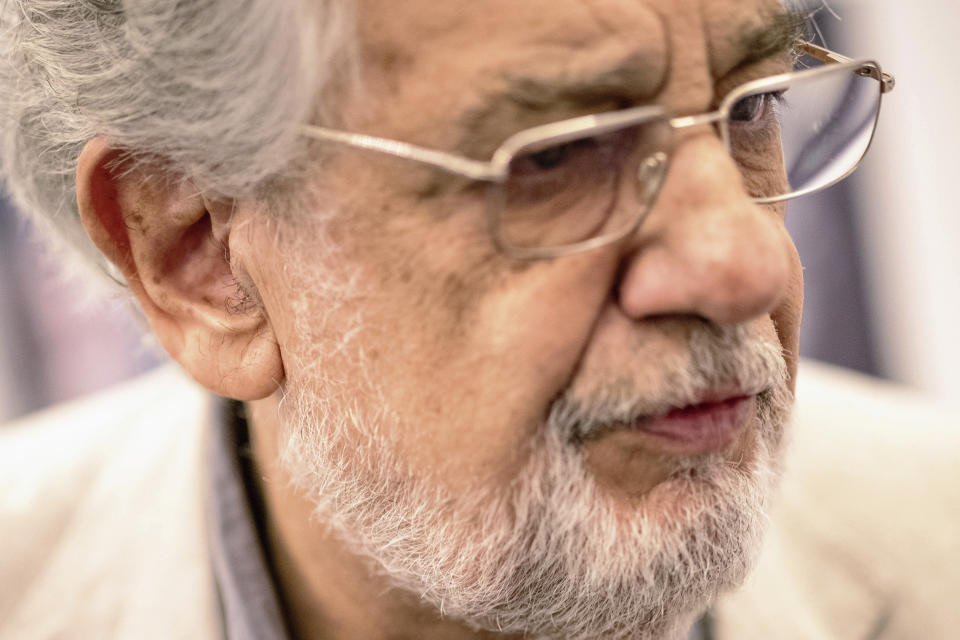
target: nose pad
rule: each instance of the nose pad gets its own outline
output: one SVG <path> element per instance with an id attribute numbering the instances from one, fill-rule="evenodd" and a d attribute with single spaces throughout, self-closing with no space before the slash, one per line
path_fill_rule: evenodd
<path id="1" fill-rule="evenodd" d="M 647 208 L 654 200 L 662 185 L 667 172 L 668 156 L 662 150 L 646 157 L 639 165 L 637 171 L 637 194 L 640 202 Z"/>
<path id="2" fill-rule="evenodd" d="M 658 195 L 665 181 L 669 165 L 669 155 L 663 151 L 658 151 L 643 158 L 638 164 L 636 172 L 636 181 L 633 186 L 636 203 L 642 208 L 642 214 L 631 231 L 635 232 L 642 225 L 647 216 L 653 208 Z"/>
<path id="3" fill-rule="evenodd" d="M 741 174 L 720 141 L 712 136 L 697 136 L 669 154 L 652 153 L 643 159 L 635 171 L 637 197 L 655 196 L 657 213 L 646 221 L 648 228 L 625 243 L 617 293 L 621 308 L 631 318 L 683 314 L 697 315 L 721 323 L 733 323 L 748 320 L 769 311 L 781 298 L 789 279 L 788 249 L 781 222 L 754 203 L 743 187 Z M 643 214 L 648 217 L 654 207 Z M 670 172 L 665 171 L 669 160 Z"/>

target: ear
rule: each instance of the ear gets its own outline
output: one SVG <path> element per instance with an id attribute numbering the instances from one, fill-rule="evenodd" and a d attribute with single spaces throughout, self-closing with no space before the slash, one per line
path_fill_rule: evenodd
<path id="1" fill-rule="evenodd" d="M 284 374 L 278 344 L 252 284 L 239 264 L 231 264 L 229 247 L 232 206 L 228 203 L 208 201 L 188 182 L 159 167 L 118 167 L 122 155 L 103 138 L 95 138 L 86 145 L 77 164 L 77 194 L 80 217 L 92 241 L 121 272 L 142 307 L 151 327 L 168 353 L 198 382 L 216 394 L 244 401 L 258 400 L 275 392 Z"/>

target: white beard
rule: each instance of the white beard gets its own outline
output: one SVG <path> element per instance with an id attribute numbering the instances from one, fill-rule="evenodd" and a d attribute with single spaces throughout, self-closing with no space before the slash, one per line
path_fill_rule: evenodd
<path id="1" fill-rule="evenodd" d="M 768 497 L 777 479 L 783 431 L 792 401 L 780 348 L 750 337 L 744 328 L 720 329 L 704 324 L 691 333 L 689 356 L 658 368 L 666 385 L 640 403 L 627 402 L 623 381 L 617 381 L 617 391 L 578 399 L 568 392 L 555 401 L 522 471 L 509 487 L 482 487 L 467 495 L 456 495 L 417 474 L 397 456 L 391 427 L 403 419 L 391 413 L 373 383 L 350 388 L 316 372 L 333 368 L 314 365 L 303 379 L 289 380 L 282 409 L 281 464 L 299 490 L 316 505 L 316 516 L 394 586 L 420 596 L 443 614 L 479 629 L 547 638 L 661 639 L 683 636 L 694 618 L 723 590 L 740 584 L 752 566 L 762 535 Z M 587 470 L 578 442 L 614 417 L 686 397 L 717 382 L 734 381 L 771 387 L 758 398 L 758 438 L 748 460 L 735 465 L 718 454 L 672 461 L 675 471 L 626 513 Z"/>

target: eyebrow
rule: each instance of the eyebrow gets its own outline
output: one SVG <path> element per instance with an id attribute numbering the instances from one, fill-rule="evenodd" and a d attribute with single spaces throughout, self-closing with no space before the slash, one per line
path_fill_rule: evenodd
<path id="1" fill-rule="evenodd" d="M 544 110 L 557 105 L 587 106 L 604 102 L 634 100 L 651 96 L 659 90 L 666 75 L 665 64 L 651 60 L 649 56 L 635 53 L 624 58 L 605 68 L 593 71 L 588 74 L 564 74 L 551 77 L 507 76 L 508 85 L 503 97 L 520 107 L 537 110 Z"/>
<path id="2" fill-rule="evenodd" d="M 458 153 L 470 157 L 487 157 L 510 134 L 541 122 L 521 123 L 523 116 L 549 112 L 560 113 L 559 119 L 607 106 L 610 110 L 627 107 L 632 103 L 651 98 L 659 91 L 666 76 L 665 65 L 648 55 L 633 53 L 602 68 L 585 72 L 559 71 L 538 76 L 507 73 L 501 76 L 505 86 L 496 92 L 483 97 L 479 103 L 467 110 L 457 119 L 457 129 L 463 133 L 455 148 Z M 505 121 L 512 121 L 514 125 L 510 131 L 501 130 Z"/>
<path id="3" fill-rule="evenodd" d="M 537 110 L 544 110 L 556 105 L 589 106 L 607 102 L 630 102 L 650 97 L 659 90 L 665 75 L 660 64 L 652 63 L 646 55 L 633 54 L 604 69 L 592 73 L 588 76 L 580 75 L 547 78 L 525 77 L 508 77 L 509 84 L 501 99 L 505 98 L 517 106 Z M 772 15 L 763 26 L 742 29 L 738 37 L 739 66 L 745 66 L 794 49 L 804 36 L 807 17 L 791 12 L 780 12 Z"/>
<path id="4" fill-rule="evenodd" d="M 507 86 L 497 92 L 487 96 L 476 106 L 466 111 L 458 118 L 457 127 L 463 134 L 454 148 L 455 153 L 474 158 L 486 158 L 508 135 L 525 127 L 520 123 L 507 133 L 492 125 L 504 121 L 503 115 L 542 112 L 550 111 L 573 115 L 603 106 L 612 110 L 627 107 L 652 98 L 660 91 L 667 78 L 668 56 L 652 56 L 648 53 L 634 53 L 598 70 L 576 73 L 564 71 L 538 76 L 507 73 L 502 76 Z M 773 14 L 760 26 L 745 28 L 735 37 L 739 66 L 745 66 L 793 50 L 803 37 L 807 17 L 787 11 Z"/>
<path id="5" fill-rule="evenodd" d="M 764 25 L 743 30 L 739 36 L 738 48 L 742 54 L 738 66 L 743 66 L 766 59 L 779 54 L 794 50 L 805 37 L 808 20 L 807 16 L 792 12 L 781 12 L 773 15 Z"/>

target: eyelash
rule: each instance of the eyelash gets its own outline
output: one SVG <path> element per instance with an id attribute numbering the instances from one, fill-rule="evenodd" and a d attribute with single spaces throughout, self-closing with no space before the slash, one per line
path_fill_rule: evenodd
<path id="1" fill-rule="evenodd" d="M 731 123 L 740 126 L 749 126 L 756 125 L 764 116 L 771 115 L 777 118 L 781 112 L 787 105 L 785 90 L 770 92 L 748 96 L 743 100 L 748 100 L 756 98 L 762 98 L 763 104 L 757 107 L 749 120 L 738 120 L 734 118 L 737 107 L 741 105 L 742 101 L 735 104 L 731 110 Z"/>

